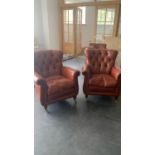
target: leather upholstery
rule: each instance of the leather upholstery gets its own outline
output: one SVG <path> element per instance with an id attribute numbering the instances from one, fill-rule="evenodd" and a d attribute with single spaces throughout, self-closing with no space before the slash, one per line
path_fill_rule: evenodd
<path id="1" fill-rule="evenodd" d="M 60 76 L 53 76 L 47 79 L 46 81 L 48 88 L 48 95 L 54 94 L 58 94 L 62 92 L 64 92 L 64 90 L 66 90 L 74 88 L 74 84 L 75 85 L 73 80 L 71 80 L 63 76 L 59 75 Z"/>
<path id="2" fill-rule="evenodd" d="M 40 100 L 42 105 L 46 108 L 47 108 L 48 104 L 56 102 L 62 100 L 72 97 L 75 99 L 78 93 L 78 79 L 77 79 L 80 73 L 80 72 L 75 70 L 68 67 L 63 67 L 62 62 L 62 55 L 63 55 L 61 51 L 49 50 L 45 50 L 41 51 L 38 51 L 34 53 L 34 77 L 35 87 L 36 93 Z"/>
<path id="3" fill-rule="evenodd" d="M 86 60 L 86 64 L 89 64 L 91 72 L 94 74 L 100 74 L 102 73 L 109 74 L 111 70 L 115 63 L 115 60 L 117 55 L 117 51 L 113 50 L 101 49 L 89 49 L 88 47 L 89 50 L 86 49 L 85 52 L 87 58 Z"/>
<path id="4" fill-rule="evenodd" d="M 34 57 L 34 67 L 35 71 L 44 77 L 52 76 L 53 75 L 57 75 L 61 74 L 62 62 L 62 52 L 54 51 L 48 51 L 44 52 L 38 51 L 39 52 L 35 52 Z"/>
<path id="5" fill-rule="evenodd" d="M 106 44 L 104 43 L 89 43 L 89 47 L 94 48 L 106 48 Z"/>
<path id="6" fill-rule="evenodd" d="M 119 67 L 113 67 L 111 71 L 111 75 L 117 80 L 119 79 L 121 75 L 121 71 Z"/>
<path id="7" fill-rule="evenodd" d="M 112 75 L 104 74 L 96 74 L 92 76 L 89 80 L 89 85 L 92 86 L 96 86 L 111 87 L 115 87 L 117 83 L 117 82 L 114 77 L 110 76 Z"/>
<path id="8" fill-rule="evenodd" d="M 76 77 L 80 75 L 80 72 L 75 72 L 75 70 L 69 67 L 64 67 L 63 65 L 62 70 L 62 74 L 67 78 L 68 78 L 72 80 L 76 80 Z"/>
<path id="9" fill-rule="evenodd" d="M 118 52 L 116 50 L 102 49 L 98 49 L 86 48 L 85 51 L 86 60 L 85 61 L 85 65 L 82 69 L 82 73 L 84 76 L 84 82 L 83 89 L 86 96 L 89 95 L 104 95 L 117 96 L 120 94 L 121 82 L 121 73 L 120 68 L 114 66 L 117 55 Z"/>

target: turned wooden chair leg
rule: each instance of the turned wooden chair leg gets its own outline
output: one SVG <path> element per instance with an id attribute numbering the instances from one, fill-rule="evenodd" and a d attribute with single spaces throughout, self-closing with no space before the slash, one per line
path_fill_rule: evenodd
<path id="1" fill-rule="evenodd" d="M 114 97 L 115 99 L 116 104 L 118 101 L 118 97 L 120 96 L 116 96 Z"/>
<path id="2" fill-rule="evenodd" d="M 118 100 L 118 97 L 120 96 L 115 96 L 115 100 Z"/>
<path id="3" fill-rule="evenodd" d="M 86 93 L 85 96 L 86 100 L 88 97 L 88 95 Z"/>
<path id="4" fill-rule="evenodd" d="M 77 104 L 76 96 L 73 97 L 75 104 Z"/>
<path id="5" fill-rule="evenodd" d="M 44 105 L 45 110 L 48 112 L 47 109 L 47 105 Z"/>

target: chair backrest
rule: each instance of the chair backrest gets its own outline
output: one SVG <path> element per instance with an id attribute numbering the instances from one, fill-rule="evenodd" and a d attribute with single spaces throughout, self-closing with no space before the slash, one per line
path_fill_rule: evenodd
<path id="1" fill-rule="evenodd" d="M 63 53 L 61 51 L 51 50 L 42 50 L 34 52 L 34 71 L 38 73 L 44 77 L 46 77 L 54 75 L 60 75 L 62 72 L 62 61 Z"/>
<path id="2" fill-rule="evenodd" d="M 89 46 L 92 48 L 106 48 L 106 44 L 104 43 L 89 43 Z"/>
<path id="3" fill-rule="evenodd" d="M 116 50 L 104 49 L 98 49 L 86 48 L 85 50 L 86 60 L 86 64 L 90 66 L 90 69 L 92 73 L 97 74 L 103 73 L 108 74 L 110 74 L 112 67 L 114 66 L 117 55 L 118 52 Z"/>

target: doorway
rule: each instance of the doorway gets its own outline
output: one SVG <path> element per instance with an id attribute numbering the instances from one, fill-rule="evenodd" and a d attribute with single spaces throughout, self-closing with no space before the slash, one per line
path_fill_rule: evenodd
<path id="1" fill-rule="evenodd" d="M 62 33 L 63 37 L 62 44 L 63 54 L 67 57 L 69 58 L 77 56 L 81 53 L 81 35 L 82 17 L 82 10 L 79 8 L 69 8 L 67 9 L 63 9 L 62 14 L 63 12 L 62 18 L 63 16 L 62 22 L 63 20 L 63 29 Z"/>

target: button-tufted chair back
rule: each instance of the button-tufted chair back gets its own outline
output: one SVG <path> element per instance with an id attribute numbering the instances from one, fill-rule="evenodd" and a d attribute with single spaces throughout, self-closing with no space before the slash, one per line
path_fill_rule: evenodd
<path id="1" fill-rule="evenodd" d="M 61 51 L 51 50 L 46 50 L 42 51 L 38 51 L 34 53 L 34 68 L 35 72 L 36 72 L 43 76 L 43 77 L 47 77 L 53 75 L 60 75 L 62 72 L 62 59 L 63 53 Z"/>
<path id="2" fill-rule="evenodd" d="M 111 70 L 115 63 L 116 57 L 118 52 L 116 50 L 102 49 L 98 49 L 86 48 L 85 50 L 86 60 L 86 64 L 90 66 L 91 72 L 95 74 L 100 74 L 101 72 L 101 74 L 105 73 L 106 74 L 110 74 Z"/>
<path id="3" fill-rule="evenodd" d="M 106 48 L 106 44 L 104 43 L 89 43 L 89 46 L 92 48 Z"/>

